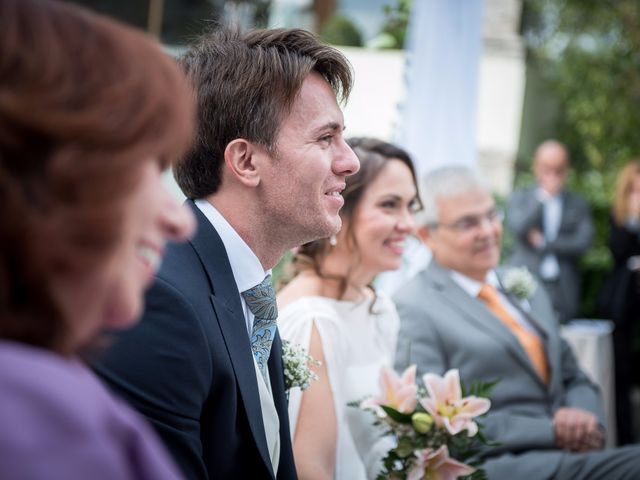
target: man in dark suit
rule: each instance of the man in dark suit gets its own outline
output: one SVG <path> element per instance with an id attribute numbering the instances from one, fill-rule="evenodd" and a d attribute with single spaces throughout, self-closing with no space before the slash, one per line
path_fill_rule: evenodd
<path id="1" fill-rule="evenodd" d="M 346 176 L 358 171 L 358 160 L 343 139 L 344 121 L 336 98 L 347 99 L 353 79 L 346 58 L 302 29 L 273 29 L 241 33 L 219 30 L 202 38 L 180 60 L 193 85 L 199 106 L 198 129 L 193 150 L 176 165 L 175 176 L 197 218 L 198 230 L 191 242 L 169 246 L 161 269 L 147 297 L 144 317 L 136 328 L 118 337 L 94 367 L 104 380 L 149 419 L 160 434 L 188 479 L 227 478 L 296 478 L 286 407 L 281 345 L 275 322 L 277 315 L 269 271 L 287 250 L 300 244 L 336 233 L 341 225 L 339 213 Z M 150 261 L 156 261 L 160 252 L 150 251 Z"/>
<path id="2" fill-rule="evenodd" d="M 587 202 L 577 195 L 565 190 L 566 181 L 569 170 L 569 159 L 567 150 L 561 143 L 554 140 L 549 140 L 544 142 L 536 149 L 533 168 L 538 184 L 533 187 L 514 191 L 509 200 L 507 210 L 507 226 L 514 235 L 515 241 L 514 251 L 508 262 L 512 265 L 525 266 L 539 277 L 544 284 L 560 321 L 564 323 L 575 317 L 579 307 L 580 287 L 580 278 L 578 270 L 578 261 L 591 245 L 594 232 L 591 214 Z"/>
<path id="3" fill-rule="evenodd" d="M 430 265 L 399 290 L 395 297 L 401 322 L 396 355 L 396 368 L 403 369 L 414 363 L 420 375 L 430 372 L 441 374 L 452 368 L 459 369 L 461 379 L 467 384 L 476 380 L 499 381 L 491 395 L 491 410 L 481 421 L 486 426 L 485 435 L 497 443 L 483 451 L 488 478 L 497 480 L 524 479 L 636 479 L 640 473 L 640 451 L 639 447 L 603 450 L 604 424 L 599 392 L 580 369 L 568 344 L 559 336 L 558 325 L 544 289 L 538 288 L 519 297 L 503 287 L 503 272 L 495 269 L 500 258 L 501 222 L 493 199 L 476 173 L 464 167 L 446 167 L 429 173 L 423 180 L 420 193 L 424 208 L 418 219 L 420 236 L 434 254 Z"/>

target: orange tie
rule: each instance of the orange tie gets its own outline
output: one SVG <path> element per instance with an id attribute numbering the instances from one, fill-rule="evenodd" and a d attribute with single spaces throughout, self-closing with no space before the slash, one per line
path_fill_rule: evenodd
<path id="1" fill-rule="evenodd" d="M 508 311 L 501 302 L 496 289 L 491 284 L 483 284 L 478 296 L 487 306 L 489 310 L 507 326 L 519 341 L 527 354 L 537 372 L 546 384 L 549 379 L 549 372 L 546 354 L 541 339 L 535 334 L 531 332 L 521 325 Z"/>

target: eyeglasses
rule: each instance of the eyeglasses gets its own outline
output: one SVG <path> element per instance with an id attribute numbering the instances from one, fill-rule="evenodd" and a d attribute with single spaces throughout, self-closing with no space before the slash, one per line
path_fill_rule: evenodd
<path id="1" fill-rule="evenodd" d="M 442 227 L 451 229 L 461 233 L 466 233 L 474 231 L 480 228 L 486 222 L 491 226 L 498 222 L 502 221 L 504 217 L 503 211 L 495 208 L 482 215 L 474 216 L 466 216 L 450 224 L 440 223 L 436 223 L 430 224 L 431 228 L 435 228 Z"/>

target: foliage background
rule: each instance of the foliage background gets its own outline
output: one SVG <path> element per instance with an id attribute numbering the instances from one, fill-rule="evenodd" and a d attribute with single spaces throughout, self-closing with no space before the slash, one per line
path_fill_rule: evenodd
<path id="1" fill-rule="evenodd" d="M 523 14 L 523 32 L 528 51 L 528 74 L 522 137 L 516 170 L 516 186 L 531 182 L 531 156 L 536 145 L 546 138 L 553 137 L 565 142 L 571 154 L 573 171 L 569 181 L 570 188 L 586 197 L 592 208 L 597 233 L 594 245 L 582 261 L 583 291 L 581 314 L 586 317 L 594 317 L 593 302 L 605 276 L 611 266 L 611 257 L 607 247 L 609 232 L 609 213 L 616 174 L 625 163 L 640 156 L 640 30 L 640 2 L 636 0 L 525 0 Z"/>
<path id="2" fill-rule="evenodd" d="M 406 36 L 413 0 L 389 0 L 383 7 L 384 20 L 377 35 L 371 39 L 366 40 L 351 17 L 346 16 L 339 10 L 330 18 L 320 32 L 321 37 L 326 41 L 335 45 L 354 46 L 365 46 L 377 49 L 401 49 L 405 47 Z"/>

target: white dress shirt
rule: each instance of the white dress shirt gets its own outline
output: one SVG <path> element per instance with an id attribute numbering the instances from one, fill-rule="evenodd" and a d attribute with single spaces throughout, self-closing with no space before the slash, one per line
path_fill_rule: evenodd
<path id="1" fill-rule="evenodd" d="M 557 238 L 562 218 L 562 211 L 563 203 L 561 194 L 551 196 L 542 189 L 537 189 L 537 198 L 543 203 L 543 223 L 544 237 L 546 242 L 552 242 Z M 559 274 L 559 266 L 557 258 L 554 254 L 548 253 L 543 258 L 541 263 L 539 272 L 542 279 L 547 280 L 554 280 L 558 278 Z"/>

